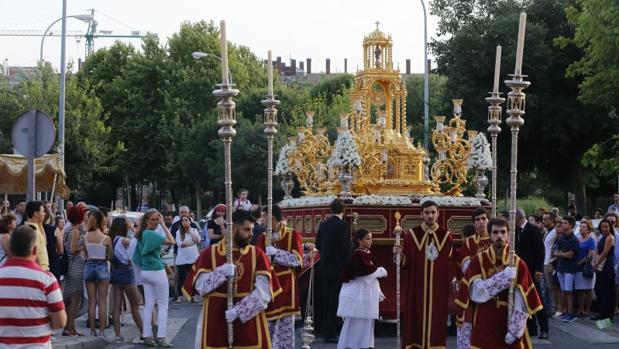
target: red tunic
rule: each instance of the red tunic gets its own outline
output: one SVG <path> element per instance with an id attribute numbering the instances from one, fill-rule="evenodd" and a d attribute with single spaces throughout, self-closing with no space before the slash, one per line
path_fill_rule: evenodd
<path id="1" fill-rule="evenodd" d="M 301 234 L 282 224 L 279 230 L 280 240 L 272 242 L 274 247 L 292 253 L 297 259 L 300 264 L 297 268 L 282 266 L 274 262 L 273 269 L 282 288 L 282 292 L 270 303 L 266 312 L 269 321 L 276 320 L 283 317 L 293 315 L 300 315 L 300 295 L 297 283 L 297 273 L 302 268 L 303 260 L 303 252 Z M 261 234 L 256 241 L 256 247 L 259 247 L 265 251 L 265 234 Z"/>
<path id="2" fill-rule="evenodd" d="M 460 257 L 459 266 L 461 271 L 464 263 L 468 261 L 478 253 L 489 247 L 491 242 L 489 237 L 481 238 L 476 234 L 466 238 L 463 244 Z M 471 323 L 473 320 L 473 311 L 474 304 L 470 303 L 468 307 L 464 307 L 461 305 L 468 302 L 469 295 L 468 290 L 464 293 L 462 285 L 463 277 L 460 281 L 460 290 L 457 295 L 455 301 L 458 306 L 459 304 L 457 315 L 457 323 L 460 327 L 464 322 Z"/>
<path id="3" fill-rule="evenodd" d="M 403 339 L 403 348 L 445 348 L 447 333 L 448 300 L 450 287 L 449 270 L 449 264 L 452 251 L 452 236 L 450 232 L 436 225 L 430 229 L 424 224 L 414 228 L 404 235 L 402 251 L 403 255 L 402 265 L 405 273 L 407 272 L 407 283 L 403 285 L 403 306 L 402 310 L 404 314 Z M 432 261 L 426 257 L 426 250 L 433 245 L 435 249 L 429 248 L 439 255 Z"/>
<path id="4" fill-rule="evenodd" d="M 276 278 L 272 275 L 271 266 L 267 257 L 263 251 L 249 245 L 239 250 L 234 248 L 233 255 L 234 263 L 237 268 L 237 277 L 235 285 L 234 301 L 235 303 L 247 296 L 254 290 L 255 275 L 267 275 L 271 282 L 272 297 L 281 291 Z M 205 296 L 202 311 L 203 320 L 202 337 L 202 345 L 203 349 L 227 348 L 227 323 L 225 319 L 225 312 L 227 308 L 227 282 L 225 282 L 216 289 Z M 271 342 L 267 324 L 266 312 L 262 312 L 245 323 L 238 319 L 233 322 L 234 348 L 271 349 Z M 204 272 L 213 272 L 216 267 L 226 263 L 225 239 L 220 242 L 205 249 L 195 263 L 183 286 L 183 292 L 187 297 L 195 294 L 194 285 L 199 275 Z"/>
<path id="5" fill-rule="evenodd" d="M 357 277 L 369 275 L 375 272 L 378 268 L 373 256 L 370 251 L 371 250 L 356 249 L 353 253 L 348 263 L 344 269 L 341 281 L 344 283 L 352 280 Z"/>
<path id="6" fill-rule="evenodd" d="M 505 337 L 507 333 L 507 312 L 509 291 L 506 289 L 485 303 L 478 304 L 474 307 L 473 324 L 473 330 L 471 338 L 471 348 L 488 349 L 528 349 L 533 347 L 526 328 L 523 336 L 510 345 L 505 344 Z M 494 248 L 489 248 L 479 253 L 472 259 L 465 275 L 462 288 L 468 293 L 470 285 L 477 279 L 485 280 L 500 271 L 508 262 L 508 250 L 506 246 L 501 260 L 497 263 Z M 538 294 L 525 263 L 516 255 L 517 273 L 515 286 L 522 293 L 529 316 L 543 308 Z M 469 306 L 465 302 L 459 306 Z"/>

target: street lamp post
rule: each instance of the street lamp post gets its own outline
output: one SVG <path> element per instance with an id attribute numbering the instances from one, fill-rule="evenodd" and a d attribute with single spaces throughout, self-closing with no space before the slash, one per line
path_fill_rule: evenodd
<path id="1" fill-rule="evenodd" d="M 213 54 L 197 51 L 191 54 L 194 59 L 199 60 L 202 58 L 207 57 L 211 57 L 215 58 L 221 62 L 221 58 L 218 56 Z M 229 68 L 228 69 L 228 75 L 230 82 L 231 86 L 233 83 L 233 81 L 231 72 Z"/>
<path id="2" fill-rule="evenodd" d="M 423 8 L 424 20 L 424 147 L 427 155 L 429 152 L 429 84 L 428 77 L 429 73 L 428 64 L 428 55 L 427 32 L 427 17 L 426 6 L 424 0 L 420 0 Z"/>
<path id="3" fill-rule="evenodd" d="M 45 39 L 47 34 L 52 27 L 57 23 L 63 19 L 63 17 L 61 17 L 50 24 L 44 32 L 42 38 L 41 37 L 40 52 L 40 56 L 39 61 L 43 63 L 43 59 L 44 39 Z M 83 22 L 87 23 L 94 20 L 94 17 L 90 15 L 69 15 L 71 16 L 66 16 L 66 18 L 75 18 Z M 64 32 L 66 33 L 66 26 L 67 25 L 63 24 L 63 28 L 65 28 Z"/>

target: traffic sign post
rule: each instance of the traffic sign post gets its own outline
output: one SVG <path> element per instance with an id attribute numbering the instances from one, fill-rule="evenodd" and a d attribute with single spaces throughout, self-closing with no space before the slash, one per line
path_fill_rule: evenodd
<path id="1" fill-rule="evenodd" d="M 35 159 L 47 153 L 51 148 L 55 140 L 55 129 L 53 121 L 48 115 L 41 111 L 32 108 L 31 110 L 21 115 L 13 126 L 12 133 L 12 141 L 15 151 L 27 158 L 28 173 L 27 184 L 27 191 L 26 196 L 28 201 L 34 200 L 36 192 L 35 179 Z"/>

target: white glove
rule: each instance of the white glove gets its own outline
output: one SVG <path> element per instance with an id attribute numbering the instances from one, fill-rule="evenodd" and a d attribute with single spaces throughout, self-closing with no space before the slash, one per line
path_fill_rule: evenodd
<path id="1" fill-rule="evenodd" d="M 216 271 L 218 271 L 227 277 L 232 277 L 235 275 L 235 271 L 236 267 L 234 264 L 230 263 L 226 263 L 216 268 Z"/>
<path id="2" fill-rule="evenodd" d="M 511 280 L 512 280 L 516 277 L 517 273 L 517 269 L 514 267 L 507 267 L 503 270 L 504 276 Z"/>
<path id="3" fill-rule="evenodd" d="M 387 272 L 384 267 L 378 267 L 377 269 L 377 273 L 376 277 L 379 278 L 383 278 L 387 276 Z"/>
<path id="4" fill-rule="evenodd" d="M 265 251 L 268 257 L 269 256 L 274 256 L 278 251 L 278 249 L 272 246 L 267 246 Z"/>
<path id="5" fill-rule="evenodd" d="M 232 310 L 227 310 L 225 313 L 225 317 L 227 322 L 232 322 L 237 319 L 239 315 L 238 312 L 235 308 L 230 309 Z"/>
<path id="6" fill-rule="evenodd" d="M 509 345 L 513 344 L 517 339 L 517 338 L 512 335 L 512 334 L 508 332 L 505 337 L 505 343 Z"/>

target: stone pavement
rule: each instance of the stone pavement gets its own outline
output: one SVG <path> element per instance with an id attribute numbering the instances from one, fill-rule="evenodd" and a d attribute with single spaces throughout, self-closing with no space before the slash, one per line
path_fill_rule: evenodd
<path id="1" fill-rule="evenodd" d="M 105 331 L 109 342 L 99 337 L 95 337 L 89 336 L 90 329 L 86 327 L 87 314 L 82 315 L 76 322 L 76 326 L 79 332 L 86 335 L 83 337 L 64 337 L 60 336 L 61 330 L 58 334 L 56 342 L 52 345 L 54 349 L 99 349 L 108 346 L 120 349 L 130 348 L 134 346 L 131 342 L 140 335 L 134 323 L 130 313 L 125 313 L 121 315 L 121 333 L 126 342 L 122 343 L 113 343 L 115 336 L 113 326 L 111 326 Z M 187 321 L 189 317 L 181 317 L 183 318 L 173 317 L 175 313 L 171 312 L 169 314 L 167 332 L 167 341 L 173 341 Z M 172 304 L 170 304 L 171 308 L 172 311 Z"/>

